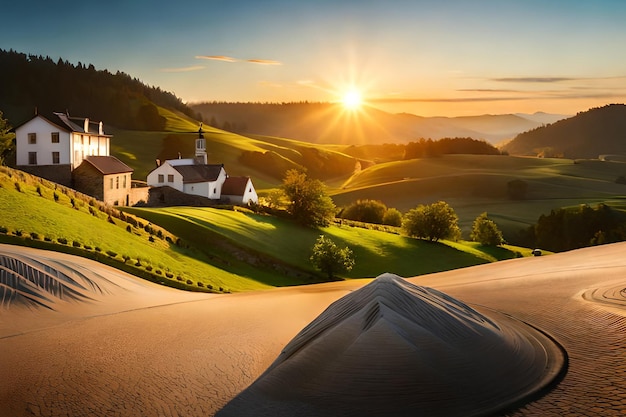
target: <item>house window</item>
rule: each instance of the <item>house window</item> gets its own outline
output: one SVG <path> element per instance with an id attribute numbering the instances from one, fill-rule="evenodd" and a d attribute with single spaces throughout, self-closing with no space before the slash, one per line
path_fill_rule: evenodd
<path id="1" fill-rule="evenodd" d="M 158 174 L 158 183 L 163 183 L 164 181 L 164 175 L 162 174 Z"/>
<path id="2" fill-rule="evenodd" d="M 217 192 L 216 188 L 213 189 L 213 194 L 216 194 Z"/>
<path id="3" fill-rule="evenodd" d="M 60 153 L 58 152 L 52 152 L 52 163 L 55 164 L 59 164 L 60 162 Z"/>
<path id="4" fill-rule="evenodd" d="M 113 189 L 114 185 L 114 181 L 112 177 L 110 179 L 110 189 Z"/>
<path id="5" fill-rule="evenodd" d="M 37 165 L 37 152 L 29 152 L 28 155 L 29 165 Z"/>
<path id="6" fill-rule="evenodd" d="M 31 144 L 36 144 L 36 133 L 28 133 L 28 143 Z"/>
<path id="7" fill-rule="evenodd" d="M 60 142 L 59 137 L 59 132 L 51 132 L 51 142 L 54 143 L 58 143 Z"/>
<path id="8" fill-rule="evenodd" d="M 125 174 L 123 177 L 123 187 L 124 189 L 127 188 L 127 177 Z"/>
<path id="9" fill-rule="evenodd" d="M 119 176 L 116 176 L 116 189 L 119 189 Z"/>
<path id="10" fill-rule="evenodd" d="M 172 174 L 168 174 L 168 182 L 170 183 L 174 182 L 174 175 Z"/>

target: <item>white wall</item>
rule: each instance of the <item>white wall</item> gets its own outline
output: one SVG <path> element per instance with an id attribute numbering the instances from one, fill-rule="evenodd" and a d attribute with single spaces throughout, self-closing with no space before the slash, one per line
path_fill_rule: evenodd
<path id="1" fill-rule="evenodd" d="M 76 133 L 72 133 L 72 159 L 73 169 L 80 165 L 86 156 L 109 156 L 110 146 L 108 137 L 74 132 Z"/>
<path id="2" fill-rule="evenodd" d="M 182 175 L 173 167 L 166 160 L 164 163 L 149 173 L 147 177 L 147 185 L 154 187 L 165 186 L 169 186 L 173 188 L 182 192 L 186 192 L 184 188 Z M 169 174 L 174 176 L 174 181 L 169 183 L 168 179 Z M 163 182 L 159 182 L 158 179 L 159 175 L 163 175 Z"/>
<path id="3" fill-rule="evenodd" d="M 70 143 L 70 133 L 62 130 L 57 126 L 50 123 L 41 117 L 37 116 L 16 129 L 16 165 L 29 165 L 29 152 L 37 152 L 37 165 L 53 165 L 52 152 L 59 152 L 59 164 L 71 164 Z M 36 133 L 36 144 L 28 144 L 28 133 Z M 52 132 L 59 132 L 59 143 L 52 143 Z"/>

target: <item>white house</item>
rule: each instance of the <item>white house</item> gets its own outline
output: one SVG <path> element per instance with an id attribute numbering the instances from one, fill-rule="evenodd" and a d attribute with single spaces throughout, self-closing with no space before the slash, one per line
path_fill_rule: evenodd
<path id="1" fill-rule="evenodd" d="M 248 177 L 227 177 L 222 187 L 222 198 L 228 200 L 234 204 L 241 204 L 246 205 L 250 203 L 258 203 L 258 196 L 250 178 Z"/>
<path id="2" fill-rule="evenodd" d="M 223 164 L 207 164 L 206 143 L 200 127 L 199 134 L 195 146 L 195 158 L 191 158 L 166 160 L 162 163 L 157 160 L 157 167 L 147 175 L 147 184 L 151 187 L 160 187 L 167 186 L 187 194 L 200 196 L 215 200 L 222 200 L 227 199 L 236 204 L 258 203 L 258 197 L 249 177 L 229 177 L 224 168 Z"/>
<path id="3" fill-rule="evenodd" d="M 104 133 L 102 122 L 91 122 L 89 118 L 73 117 L 66 113 L 56 112 L 47 117 L 39 114 L 15 129 L 16 137 L 16 168 L 67 186 L 100 199 L 106 203 L 123 205 L 130 203 L 131 175 L 134 170 L 110 155 L 110 140 L 112 136 Z M 121 181 L 122 187 L 115 181 Z M 109 177 L 115 173 L 116 177 Z"/>
<path id="4" fill-rule="evenodd" d="M 175 159 L 173 160 L 167 160 L 148 174 L 147 182 L 150 187 L 169 186 L 177 190 L 188 194 L 197 195 L 217 200 L 221 198 L 221 194 L 222 186 L 227 177 L 223 165 L 198 164 L 194 159 Z"/>

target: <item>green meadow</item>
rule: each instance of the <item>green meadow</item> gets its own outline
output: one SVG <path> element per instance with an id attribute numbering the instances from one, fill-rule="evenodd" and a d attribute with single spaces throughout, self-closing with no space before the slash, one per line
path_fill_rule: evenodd
<path id="1" fill-rule="evenodd" d="M 280 286 L 299 285 L 324 281 L 324 275 L 313 269 L 309 261 L 312 246 L 320 234 L 326 234 L 341 246 L 350 246 L 357 260 L 355 268 L 341 278 L 374 277 L 384 272 L 392 272 L 404 276 L 412 276 L 474 265 L 529 254 L 528 250 L 510 247 L 500 248 L 498 252 L 466 242 L 430 243 L 386 232 L 348 226 L 335 225 L 320 229 L 304 228 L 285 219 L 250 212 L 212 208 L 181 207 L 159 208 L 124 208 L 123 212 L 72 190 L 9 168 L 0 169 L 0 242 L 8 243 L 66 252 L 94 259 L 152 281 L 179 288 L 198 291 L 227 292 L 257 290 Z"/>

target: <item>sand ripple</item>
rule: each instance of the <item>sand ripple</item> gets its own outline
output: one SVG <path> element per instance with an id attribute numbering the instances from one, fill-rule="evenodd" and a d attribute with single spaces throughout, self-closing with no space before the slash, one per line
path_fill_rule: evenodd
<path id="1" fill-rule="evenodd" d="M 564 363 L 563 353 L 549 338 L 522 323 L 492 311 L 479 311 L 445 294 L 430 288 L 416 286 L 393 274 L 384 274 L 368 285 L 338 300 L 307 326 L 286 346 L 272 365 L 246 390 L 228 404 L 217 416 L 269 415 L 273 416 L 422 415 L 478 415 L 493 412 L 509 405 L 540 389 L 556 377 Z"/>
<path id="2" fill-rule="evenodd" d="M 94 295 L 100 295 L 108 291 L 101 284 L 107 280 L 90 271 L 88 276 L 73 268 L 68 268 L 62 264 L 51 261 L 47 263 L 26 255 L 12 254 L 0 255 L 0 307 L 8 308 L 12 305 L 25 305 L 31 307 L 43 307 L 54 311 L 61 302 L 82 301 L 91 300 Z"/>

